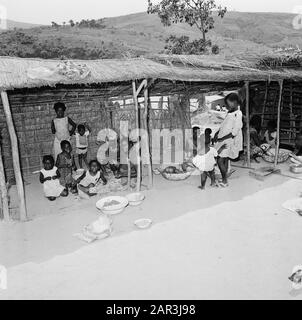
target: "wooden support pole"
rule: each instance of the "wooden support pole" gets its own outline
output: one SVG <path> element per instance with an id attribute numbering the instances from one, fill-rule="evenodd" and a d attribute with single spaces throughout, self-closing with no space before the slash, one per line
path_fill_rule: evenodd
<path id="1" fill-rule="evenodd" d="M 279 93 L 279 97 L 277 115 L 277 140 L 275 154 L 276 152 L 275 158 L 275 163 L 274 161 L 275 168 L 278 164 L 278 158 L 280 146 L 280 133 L 281 115 L 281 109 L 283 90 L 283 80 L 280 80 L 279 83 L 280 90 Z"/>
<path id="2" fill-rule="evenodd" d="M 0 193 L 1 197 L 0 202 L 2 206 L 3 214 L 4 221 L 8 222 L 10 220 L 9 209 L 9 205 L 7 189 L 6 184 L 4 169 L 3 161 L 2 156 L 2 147 L 0 142 Z"/>
<path id="3" fill-rule="evenodd" d="M 246 134 L 247 152 L 247 166 L 250 167 L 251 167 L 251 155 L 250 136 L 250 96 L 249 89 L 250 89 L 248 80 L 245 82 L 246 94 Z"/>
<path id="4" fill-rule="evenodd" d="M 140 122 L 139 116 L 140 117 L 138 100 L 138 96 L 139 92 L 138 93 L 136 89 L 136 85 L 135 81 L 132 82 L 133 90 L 133 97 L 135 105 L 136 115 L 136 130 L 138 131 L 138 135 L 137 148 L 138 149 L 137 154 L 137 182 L 136 191 L 139 192 L 140 192 L 141 188 L 141 166 L 140 147 L 139 130 L 140 124 L 139 126 Z"/>
<path id="5" fill-rule="evenodd" d="M 152 162 L 152 158 L 150 150 L 150 138 L 151 138 L 149 125 L 148 121 L 149 107 L 149 97 L 148 90 L 149 89 L 145 88 L 144 93 L 145 106 L 144 119 L 144 126 L 147 133 L 146 146 L 146 150 L 149 162 L 148 165 L 148 188 L 151 189 L 153 188 L 153 177 Z"/>
<path id="6" fill-rule="evenodd" d="M 265 85 L 265 94 L 263 107 L 262 112 L 261 125 L 263 128 L 264 124 L 264 120 L 266 108 L 267 101 L 268 99 L 269 84 L 266 80 Z"/>
<path id="7" fill-rule="evenodd" d="M 27 213 L 26 209 L 25 196 L 24 185 L 21 170 L 20 164 L 19 149 L 17 137 L 12 117 L 8 96 L 6 91 L 1 91 L 1 97 L 7 124 L 11 142 L 13 161 L 13 165 L 16 182 L 19 199 L 20 221 L 27 221 Z"/>

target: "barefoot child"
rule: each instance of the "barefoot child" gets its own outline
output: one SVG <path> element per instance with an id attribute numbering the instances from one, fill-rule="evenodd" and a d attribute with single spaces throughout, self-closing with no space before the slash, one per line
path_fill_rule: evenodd
<path id="1" fill-rule="evenodd" d="M 88 150 L 88 138 L 91 132 L 91 130 L 87 123 L 78 125 L 78 131 L 75 135 L 76 139 L 76 152 L 78 156 L 78 160 L 80 168 L 82 169 L 83 167 L 83 160 L 87 168 L 88 166 L 87 156 Z"/>
<path id="2" fill-rule="evenodd" d="M 225 103 L 228 109 L 228 113 L 218 132 L 217 132 L 213 141 L 218 142 L 216 149 L 220 149 L 221 146 L 225 144 L 226 148 L 220 153 L 218 160 L 218 165 L 222 176 L 222 180 L 219 185 L 223 187 L 228 187 L 228 173 L 230 165 L 230 159 L 234 160 L 238 158 L 240 153 L 243 149 L 243 136 L 242 132 L 243 124 L 243 116 L 240 110 L 240 101 L 239 96 L 235 93 L 230 93 L 225 99 Z"/>
<path id="3" fill-rule="evenodd" d="M 85 194 L 90 197 L 95 195 L 97 194 L 96 190 L 94 190 L 101 181 L 102 181 L 103 185 L 107 185 L 107 181 L 102 172 L 100 163 L 96 160 L 92 160 L 89 164 L 89 170 L 86 172 L 84 174 L 79 180 L 80 180 L 78 187 L 79 191 L 79 193 L 83 192 Z"/>
<path id="4" fill-rule="evenodd" d="M 76 129 L 76 125 L 70 118 L 65 116 L 66 107 L 64 103 L 58 102 L 59 103 L 55 103 L 54 107 L 55 113 L 56 111 L 57 118 L 52 121 L 51 126 L 52 133 L 55 135 L 54 144 L 54 158 L 57 159 L 58 154 L 61 153 L 61 147 L 60 145 L 63 140 L 70 141 L 70 138 L 74 133 Z"/>
<path id="5" fill-rule="evenodd" d="M 58 169 L 54 164 L 54 158 L 50 155 L 43 157 L 43 163 L 44 167 L 40 172 L 40 180 L 41 184 L 43 184 L 44 193 L 46 198 L 51 201 L 55 201 L 58 197 L 63 196 L 64 198 L 67 194 L 67 193 L 65 189 L 60 183 L 59 179 L 60 177 L 60 173 Z"/>
<path id="6" fill-rule="evenodd" d="M 74 157 L 72 154 L 72 147 L 69 141 L 65 140 L 64 139 L 61 143 L 61 150 L 62 152 L 58 155 L 56 163 L 56 167 L 58 168 L 60 175 L 60 183 L 64 186 L 67 191 L 67 196 L 68 194 L 68 190 L 70 190 L 72 194 L 76 194 L 77 192 L 77 186 L 78 180 L 74 180 L 73 177 L 73 173 L 77 170 Z"/>
<path id="7" fill-rule="evenodd" d="M 204 140 L 205 138 L 205 146 L 203 155 L 198 155 L 194 157 L 192 163 L 193 161 L 194 166 L 198 168 L 200 170 L 201 174 L 201 184 L 200 189 L 204 191 L 206 183 L 208 176 L 211 180 L 211 186 L 213 187 L 217 187 L 217 185 L 215 175 L 215 166 L 217 162 L 217 158 L 220 153 L 225 149 L 225 145 L 224 145 L 217 151 L 215 148 L 211 147 L 211 129 L 207 129 L 205 133 Z"/>

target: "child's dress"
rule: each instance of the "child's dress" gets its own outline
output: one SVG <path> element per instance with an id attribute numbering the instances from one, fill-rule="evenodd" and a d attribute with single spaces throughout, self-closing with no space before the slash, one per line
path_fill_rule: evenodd
<path id="1" fill-rule="evenodd" d="M 89 131 L 86 131 L 84 135 L 82 136 L 78 133 L 75 134 L 76 140 L 76 153 L 79 154 L 86 154 L 88 150 L 88 136 L 90 135 Z"/>
<path id="2" fill-rule="evenodd" d="M 231 113 L 228 113 L 220 128 L 218 137 L 219 139 L 230 134 L 231 133 L 234 137 L 218 143 L 215 147 L 218 151 L 224 144 L 227 147 L 221 152 L 220 157 L 223 158 L 237 159 L 240 153 L 243 149 L 243 138 L 242 129 L 243 127 L 242 112 L 239 110 Z"/>
<path id="3" fill-rule="evenodd" d="M 65 118 L 57 118 L 53 120 L 56 132 L 55 134 L 54 145 L 54 155 L 56 161 L 58 155 L 62 152 L 60 143 L 65 140 L 68 141 L 70 141 L 69 122 L 68 117 L 63 117 Z"/>
<path id="4" fill-rule="evenodd" d="M 216 158 L 218 157 L 218 153 L 216 149 L 211 147 L 209 151 L 204 155 L 198 155 L 195 157 L 194 157 L 192 161 L 195 167 L 197 168 L 202 172 L 211 172 L 214 170 L 216 163 Z"/>
<path id="5" fill-rule="evenodd" d="M 89 171 L 88 172 L 87 170 L 86 175 L 80 183 L 80 185 L 84 187 L 88 187 L 89 185 L 93 185 L 95 187 L 98 182 L 99 181 L 101 177 L 101 173 L 100 171 L 94 176 L 91 175 Z"/>
<path id="6" fill-rule="evenodd" d="M 60 183 L 64 186 L 68 186 L 66 187 L 72 186 L 76 183 L 75 182 L 72 176 L 73 172 L 73 167 L 74 159 L 72 155 L 70 159 L 69 159 L 62 153 L 60 153 L 57 158 L 57 163 L 56 163 L 61 176 L 60 179 Z"/>
<path id="7" fill-rule="evenodd" d="M 45 197 L 50 198 L 50 197 L 54 197 L 56 198 L 60 196 L 64 190 L 64 188 L 60 183 L 59 179 L 55 179 L 57 180 L 45 181 L 43 185 L 43 186 Z M 55 167 L 51 170 L 48 170 L 42 169 L 40 172 L 43 174 L 44 178 L 53 177 L 57 175 L 57 167 Z"/>

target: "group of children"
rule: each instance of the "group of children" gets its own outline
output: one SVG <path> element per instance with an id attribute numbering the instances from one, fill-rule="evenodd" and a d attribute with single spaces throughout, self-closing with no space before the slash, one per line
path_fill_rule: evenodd
<path id="1" fill-rule="evenodd" d="M 52 121 L 51 126 L 52 133 L 55 134 L 53 155 L 47 155 L 43 157 L 43 168 L 40 172 L 40 181 L 43 185 L 45 197 L 52 201 L 56 200 L 59 196 L 67 197 L 69 193 L 76 194 L 80 191 L 89 196 L 93 196 L 95 193 L 93 190 L 97 184 L 101 183 L 106 184 L 107 182 L 102 171 L 101 165 L 97 160 L 93 160 L 88 163 L 88 138 L 91 131 L 90 127 L 86 123 L 78 125 L 71 119 L 65 115 L 66 107 L 64 104 L 59 102 L 54 105 L 54 109 L 56 113 L 57 117 Z M 74 156 L 72 152 L 71 137 L 75 134 L 76 148 L 76 153 L 78 157 L 78 162 L 81 169 L 83 168 L 83 161 L 89 169 L 86 171 L 81 171 L 81 174 L 76 175 L 77 169 Z"/>

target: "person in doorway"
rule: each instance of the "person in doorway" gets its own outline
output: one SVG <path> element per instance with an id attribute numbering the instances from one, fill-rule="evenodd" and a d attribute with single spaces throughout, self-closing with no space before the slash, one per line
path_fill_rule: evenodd
<path id="1" fill-rule="evenodd" d="M 61 142 L 65 140 L 66 141 L 70 141 L 70 137 L 74 134 L 77 126 L 76 125 L 73 120 L 66 116 L 65 117 L 66 108 L 65 104 L 61 102 L 57 102 L 59 103 L 55 103 L 54 107 L 57 117 L 51 121 L 51 130 L 54 135 L 55 135 L 53 151 L 55 160 L 56 162 L 57 157 L 61 152 Z"/>
<path id="2" fill-rule="evenodd" d="M 232 93 L 225 97 L 225 103 L 227 107 L 228 111 L 227 115 L 221 126 L 219 130 L 216 134 L 214 138 L 214 142 L 217 143 L 216 148 L 218 151 L 224 144 L 226 147 L 221 153 L 218 158 L 218 165 L 223 179 L 219 182 L 222 187 L 228 187 L 228 173 L 230 166 L 230 160 L 234 160 L 238 158 L 240 153 L 243 149 L 243 136 L 242 132 L 243 124 L 243 117 L 242 113 L 240 109 L 240 100 L 238 94 Z"/>

